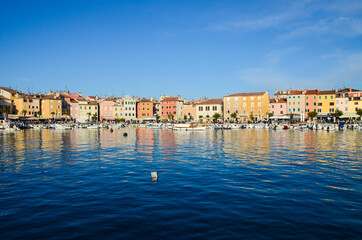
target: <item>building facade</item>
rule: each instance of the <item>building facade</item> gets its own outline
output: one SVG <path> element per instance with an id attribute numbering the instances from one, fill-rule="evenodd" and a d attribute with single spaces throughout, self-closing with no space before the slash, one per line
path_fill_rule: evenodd
<path id="1" fill-rule="evenodd" d="M 280 98 L 281 99 L 276 98 L 272 98 L 271 100 L 270 98 L 270 107 L 269 112 L 276 116 L 280 115 L 284 115 L 287 114 L 287 103 L 286 99 Z"/>
<path id="2" fill-rule="evenodd" d="M 223 97 L 224 116 L 224 120 L 232 120 L 231 114 L 236 113 L 237 117 L 235 120 L 247 121 L 252 119 L 257 120 L 262 120 L 267 118 L 267 114 L 269 111 L 269 94 L 267 92 L 237 93 Z"/>
<path id="3" fill-rule="evenodd" d="M 202 102 L 194 104 L 196 105 L 196 121 L 205 122 L 211 122 L 214 120 L 214 116 L 216 113 L 220 115 L 220 118 L 217 120 L 222 120 L 223 118 L 223 100 L 221 99 L 213 99 Z"/>
<path id="4" fill-rule="evenodd" d="M 61 118 L 62 116 L 62 99 L 59 97 L 54 96 L 56 95 L 46 95 L 41 98 L 41 113 L 42 117 L 47 118 Z"/>

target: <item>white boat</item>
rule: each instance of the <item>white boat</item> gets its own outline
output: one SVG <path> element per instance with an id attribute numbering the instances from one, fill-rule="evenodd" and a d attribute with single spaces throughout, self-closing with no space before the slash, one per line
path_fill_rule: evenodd
<path id="1" fill-rule="evenodd" d="M 197 122 L 189 122 L 191 123 L 187 123 L 177 124 L 173 125 L 173 130 L 180 130 L 191 131 L 206 130 L 206 124 L 200 124 Z"/>
<path id="2" fill-rule="evenodd" d="M 54 128 L 57 130 L 71 130 L 74 129 L 70 126 L 63 124 L 54 124 Z"/>
<path id="3" fill-rule="evenodd" d="M 98 129 L 99 127 L 99 125 L 91 125 L 86 127 L 89 129 Z"/>

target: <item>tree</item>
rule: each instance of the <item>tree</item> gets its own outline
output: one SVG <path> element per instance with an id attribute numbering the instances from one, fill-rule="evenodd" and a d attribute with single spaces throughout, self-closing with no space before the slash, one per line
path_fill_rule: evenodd
<path id="1" fill-rule="evenodd" d="M 267 114 L 268 118 L 272 117 L 273 115 L 274 117 L 274 114 L 269 112 Z"/>
<path id="2" fill-rule="evenodd" d="M 356 112 L 359 116 L 361 119 L 362 115 L 362 109 L 358 108 L 356 111 Z"/>
<path id="3" fill-rule="evenodd" d="M 199 118 L 199 119 L 202 123 L 203 115 L 200 115 Z"/>
<path id="4" fill-rule="evenodd" d="M 5 119 L 7 119 L 7 117 L 10 113 L 10 106 L 5 106 L 4 109 Z"/>
<path id="5" fill-rule="evenodd" d="M 234 112 L 233 113 L 232 112 L 230 116 L 235 119 L 237 119 L 237 114 L 238 113 Z"/>
<path id="6" fill-rule="evenodd" d="M 293 121 L 294 117 L 294 115 L 292 114 L 290 114 L 290 121 Z"/>
<path id="7" fill-rule="evenodd" d="M 34 117 L 37 117 L 38 116 L 36 111 L 35 113 L 34 111 Z"/>
<path id="8" fill-rule="evenodd" d="M 53 112 L 51 112 L 52 118 L 54 118 L 55 113 Z"/>
<path id="9" fill-rule="evenodd" d="M 93 113 L 92 120 L 93 121 L 97 121 L 98 120 L 98 116 L 96 112 L 94 115 Z"/>
<path id="10" fill-rule="evenodd" d="M 169 113 L 168 116 L 169 121 L 172 121 L 174 119 L 174 115 L 171 113 Z"/>
<path id="11" fill-rule="evenodd" d="M 313 111 L 314 112 L 308 112 L 308 117 L 311 118 L 312 121 L 314 117 L 315 118 L 317 116 L 317 112 Z"/>
<path id="12" fill-rule="evenodd" d="M 91 115 L 91 113 L 89 112 L 87 113 L 88 117 L 88 121 L 90 121 Z"/>
<path id="13" fill-rule="evenodd" d="M 332 112 L 332 116 L 338 119 L 340 117 L 344 114 L 343 113 L 341 110 L 337 109 L 333 114 Z"/>
<path id="14" fill-rule="evenodd" d="M 216 121 L 222 116 L 218 113 L 215 113 L 213 116 L 214 122 L 218 122 Z"/>
<path id="15" fill-rule="evenodd" d="M 68 115 L 69 112 L 68 109 L 65 109 L 64 112 L 65 115 Z"/>
<path id="16" fill-rule="evenodd" d="M 23 109 L 25 110 L 21 110 L 23 111 L 21 112 L 24 116 L 24 118 L 27 113 L 27 110 Z"/>
<path id="17" fill-rule="evenodd" d="M 184 115 L 184 119 L 186 122 L 187 118 L 187 115 Z"/>
<path id="18" fill-rule="evenodd" d="M 157 113 L 156 115 L 156 121 L 158 122 L 160 118 L 160 117 Z"/>
<path id="19" fill-rule="evenodd" d="M 125 122 L 125 118 L 120 118 L 120 122 Z"/>
<path id="20" fill-rule="evenodd" d="M 254 117 L 252 113 L 250 115 L 250 120 L 253 121 L 254 121 Z"/>

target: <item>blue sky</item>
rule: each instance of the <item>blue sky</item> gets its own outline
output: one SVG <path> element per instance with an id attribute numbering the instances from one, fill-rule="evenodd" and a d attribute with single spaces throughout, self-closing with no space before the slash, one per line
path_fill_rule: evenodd
<path id="1" fill-rule="evenodd" d="M 164 94 L 175 96 L 179 94 L 189 99 L 203 97 L 221 97 L 229 93 L 269 90 L 270 94 L 277 90 L 291 88 L 295 89 L 314 88 L 327 89 L 347 87 L 362 88 L 362 0 L 326 1 L 260 1 L 128 1 L 56 0 L 36 1 L 0 0 L 0 86 L 9 86 L 24 91 L 69 90 L 73 92 L 81 92 L 85 95 L 120 96 L 127 94 L 148 97 Z"/>

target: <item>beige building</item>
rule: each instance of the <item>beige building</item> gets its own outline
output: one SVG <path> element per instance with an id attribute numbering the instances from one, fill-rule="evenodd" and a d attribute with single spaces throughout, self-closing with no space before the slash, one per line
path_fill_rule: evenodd
<path id="1" fill-rule="evenodd" d="M 252 117 L 255 120 L 262 120 L 267 118 L 267 114 L 269 110 L 269 95 L 267 91 L 265 92 L 238 93 L 223 97 L 224 116 L 224 120 L 232 120 L 231 114 L 236 113 L 236 121 L 246 121 L 251 120 Z"/>
<path id="2" fill-rule="evenodd" d="M 219 117 L 218 121 L 223 119 L 223 100 L 221 99 L 210 99 L 212 100 L 208 100 L 196 104 L 196 121 L 205 122 L 212 122 L 214 119 L 215 112 L 216 113 L 220 114 L 220 119 Z"/>
<path id="3" fill-rule="evenodd" d="M 79 122 L 87 122 L 92 121 L 92 117 L 97 117 L 97 121 L 98 119 L 98 103 L 94 101 L 80 101 L 79 104 L 79 116 L 77 120 Z"/>

